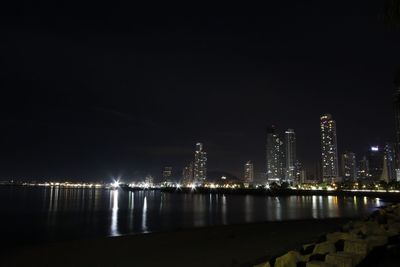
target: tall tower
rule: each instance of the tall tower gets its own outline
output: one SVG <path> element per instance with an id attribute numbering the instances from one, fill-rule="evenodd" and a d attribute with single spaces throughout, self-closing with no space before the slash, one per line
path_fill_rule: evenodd
<path id="1" fill-rule="evenodd" d="M 183 177 L 182 182 L 184 185 L 188 185 L 193 183 L 193 162 L 190 162 L 189 165 L 183 168 L 182 175 Z"/>
<path id="2" fill-rule="evenodd" d="M 296 137 L 295 133 L 293 129 L 288 129 L 285 133 L 285 157 L 286 161 L 285 168 L 285 180 L 290 184 L 292 184 L 295 180 L 295 176 L 296 170 L 295 166 L 296 162 Z"/>
<path id="3" fill-rule="evenodd" d="M 381 178 L 381 180 L 388 182 L 395 180 L 396 180 L 396 175 L 394 157 L 394 153 L 393 144 L 391 143 L 386 143 L 384 149 L 384 161 L 383 170 Z"/>
<path id="4" fill-rule="evenodd" d="M 207 159 L 207 153 L 203 151 L 203 144 L 201 143 L 196 143 L 196 147 L 193 172 L 194 178 L 194 182 L 197 183 L 201 183 L 205 182 L 207 175 L 207 165 L 206 167 Z"/>
<path id="5" fill-rule="evenodd" d="M 283 159 L 284 155 L 283 148 L 283 143 L 279 136 L 276 132 L 275 126 L 272 126 L 267 129 L 267 135 L 266 156 L 267 174 L 267 178 L 268 182 L 280 182 L 284 177 L 284 164 Z"/>
<path id="6" fill-rule="evenodd" d="M 347 181 L 355 181 L 357 177 L 356 164 L 356 158 L 355 153 L 351 152 L 346 152 L 342 154 L 341 161 L 341 167 L 343 179 Z"/>
<path id="7" fill-rule="evenodd" d="M 336 122 L 332 118 L 331 114 L 326 114 L 321 116 L 320 120 L 321 138 L 321 143 L 322 165 L 322 177 L 324 182 L 334 182 L 338 180 L 338 160 L 337 145 L 336 126 Z"/>
<path id="8" fill-rule="evenodd" d="M 254 172 L 253 163 L 250 161 L 249 161 L 245 164 L 244 169 L 244 182 L 250 184 L 254 182 Z"/>
<path id="9" fill-rule="evenodd" d="M 394 81 L 394 86 L 395 84 L 396 91 L 393 98 L 394 115 L 395 123 L 395 127 L 396 142 L 394 146 L 394 150 L 395 170 L 396 179 L 397 181 L 397 177 L 400 172 L 400 72 L 398 72 L 396 77 Z"/>
<path id="10" fill-rule="evenodd" d="M 302 184 L 300 183 L 305 183 L 307 179 L 306 178 L 306 171 L 304 167 L 301 163 L 302 162 L 296 161 L 295 166 L 295 178 L 296 182 Z"/>
<path id="11" fill-rule="evenodd" d="M 369 176 L 370 180 L 376 182 L 380 180 L 382 176 L 384 169 L 384 153 L 381 147 L 377 145 L 378 146 L 371 146 L 369 150 L 368 156 L 369 168 Z"/>
<path id="12" fill-rule="evenodd" d="M 163 181 L 164 183 L 168 183 L 172 182 L 172 167 L 168 166 L 169 167 L 164 167 L 162 174 L 163 178 Z"/>
<path id="13" fill-rule="evenodd" d="M 362 156 L 364 157 L 359 161 L 358 171 L 357 175 L 358 179 L 365 180 L 367 180 L 369 177 L 370 176 L 369 171 L 369 162 L 367 157 L 366 156 Z"/>
<path id="14" fill-rule="evenodd" d="M 395 153 L 396 169 L 400 169 L 400 71 L 397 78 L 396 76 L 396 78 L 394 84 L 395 84 L 396 90 L 393 100 L 394 111 L 395 119 L 395 133 L 396 141 L 394 149 L 395 149 Z"/>

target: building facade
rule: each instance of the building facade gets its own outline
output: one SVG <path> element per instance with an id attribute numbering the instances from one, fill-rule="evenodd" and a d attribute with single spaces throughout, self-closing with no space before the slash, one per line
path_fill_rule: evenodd
<path id="1" fill-rule="evenodd" d="M 298 161 L 296 161 L 295 166 L 295 178 L 296 182 L 301 184 L 306 182 L 307 180 L 306 175 L 306 171 L 302 163 Z"/>
<path id="2" fill-rule="evenodd" d="M 366 156 L 362 156 L 364 157 L 359 161 L 357 171 L 357 175 L 358 179 L 362 180 L 366 180 L 369 179 L 369 162 L 367 157 Z"/>
<path id="3" fill-rule="evenodd" d="M 244 183 L 251 184 L 254 182 L 254 170 L 253 163 L 250 161 L 248 161 L 244 166 Z"/>
<path id="4" fill-rule="evenodd" d="M 296 170 L 296 137 L 295 133 L 293 129 L 288 129 L 285 133 L 285 181 L 289 183 L 290 184 L 297 182 L 295 178 Z"/>
<path id="5" fill-rule="evenodd" d="M 396 174 L 395 161 L 395 156 L 394 147 L 392 143 L 386 143 L 384 149 L 383 154 L 383 171 L 380 179 L 386 182 L 389 182 L 397 180 Z"/>
<path id="6" fill-rule="evenodd" d="M 332 118 L 331 114 L 326 114 L 320 117 L 321 142 L 322 167 L 322 176 L 323 182 L 334 182 L 338 181 L 338 175 L 339 177 L 338 168 L 338 160 L 337 143 L 336 126 L 336 122 Z"/>
<path id="7" fill-rule="evenodd" d="M 194 173 L 193 162 L 190 162 L 189 165 L 184 167 L 182 173 L 182 183 L 185 185 L 189 185 L 193 183 L 194 181 Z"/>
<path id="8" fill-rule="evenodd" d="M 267 173 L 266 171 L 267 177 L 267 182 L 281 182 L 284 177 L 284 167 L 283 156 L 284 158 L 283 144 L 282 140 L 276 132 L 275 126 L 272 126 L 267 129 L 266 159 Z"/>
<path id="9" fill-rule="evenodd" d="M 384 168 L 384 155 L 383 150 L 380 146 L 376 145 L 377 146 L 371 146 L 368 153 L 369 173 L 369 181 L 372 182 L 376 182 L 380 180 L 382 176 Z"/>
<path id="10" fill-rule="evenodd" d="M 207 154 L 203 149 L 203 144 L 201 143 L 196 143 L 196 147 L 194 159 L 194 165 L 193 169 L 194 183 L 204 183 L 207 177 Z"/>
<path id="11" fill-rule="evenodd" d="M 400 169 L 400 74 L 395 80 L 395 85 L 396 91 L 393 98 L 393 103 L 395 119 L 395 136 L 396 142 L 394 146 L 395 154 L 395 167 L 396 169 Z"/>
<path id="12" fill-rule="evenodd" d="M 172 182 L 172 167 L 168 166 L 166 168 L 165 166 L 162 173 L 163 181 L 164 183 L 168 183 Z"/>
<path id="13" fill-rule="evenodd" d="M 154 177 L 153 179 L 152 175 L 148 174 L 147 176 L 146 174 L 145 181 L 144 181 L 147 185 L 152 186 L 153 186 L 154 181 Z"/>
<path id="14" fill-rule="evenodd" d="M 356 157 L 355 153 L 351 152 L 346 152 L 342 154 L 341 159 L 341 171 L 343 179 L 343 180 L 348 181 L 355 181 L 357 178 L 357 172 Z"/>

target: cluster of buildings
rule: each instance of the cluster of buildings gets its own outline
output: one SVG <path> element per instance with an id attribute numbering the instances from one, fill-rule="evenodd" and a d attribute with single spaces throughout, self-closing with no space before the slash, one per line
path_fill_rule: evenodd
<path id="1" fill-rule="evenodd" d="M 269 183 L 276 182 L 280 183 L 285 182 L 292 184 L 297 180 L 303 180 L 306 178 L 300 176 L 304 175 L 301 165 L 297 160 L 296 155 L 296 135 L 293 129 L 286 130 L 283 138 L 278 134 L 276 127 L 273 125 L 267 128 L 266 156 L 266 178 Z"/>
<path id="2" fill-rule="evenodd" d="M 193 184 L 202 184 L 206 181 L 207 173 L 207 153 L 203 149 L 203 143 L 196 143 L 196 147 L 193 160 L 188 165 L 183 168 L 182 174 L 182 178 L 181 182 L 186 185 Z M 162 182 L 166 184 L 174 183 L 175 182 L 173 178 L 172 171 L 172 167 L 164 167 L 162 178 Z"/>
<path id="3" fill-rule="evenodd" d="M 370 183 L 383 181 L 388 183 L 392 181 L 400 181 L 400 171 L 396 162 L 395 147 L 393 143 L 388 142 L 382 145 L 378 144 L 370 147 L 367 153 L 361 157 L 358 161 L 355 153 L 350 151 L 346 151 L 341 154 L 339 159 L 337 140 L 336 122 L 330 114 L 325 114 L 320 117 L 321 149 L 321 159 L 316 177 L 312 182 L 323 182 L 327 183 L 363 181 Z M 296 139 L 294 131 L 290 129 L 286 131 L 283 139 L 277 134 L 275 127 L 269 127 L 267 135 L 266 162 L 267 168 L 266 177 L 268 182 L 286 182 L 292 185 L 308 182 L 304 168 L 300 162 L 296 160 Z M 400 110 L 400 103 L 398 100 L 397 104 Z"/>
<path id="4" fill-rule="evenodd" d="M 336 122 L 330 114 L 325 114 L 320 117 L 321 151 L 321 158 L 317 168 L 317 173 L 312 179 L 308 179 L 305 169 L 302 164 L 298 161 L 296 153 L 296 132 L 292 129 L 287 129 L 283 134 L 279 133 L 275 125 L 273 125 L 267 128 L 266 148 L 266 161 L 265 170 L 267 171 L 262 173 L 261 178 L 264 182 L 270 183 L 274 182 L 280 184 L 285 182 L 291 185 L 295 185 L 310 182 L 321 182 L 328 183 L 364 181 L 370 183 L 384 181 L 388 183 L 392 181 L 400 181 L 400 82 L 396 83 L 397 91 L 394 97 L 394 102 L 396 126 L 396 142 L 392 143 L 388 142 L 371 146 L 365 154 L 358 158 L 355 152 L 345 151 L 340 154 L 338 152 Z M 181 183 L 186 184 L 203 184 L 207 182 L 207 153 L 204 151 L 202 143 L 197 142 L 193 160 L 188 165 L 183 168 Z M 243 175 L 240 182 L 247 184 L 251 184 L 255 182 L 255 176 L 254 165 L 250 160 L 244 164 Z M 163 171 L 163 182 L 167 183 L 173 182 L 172 175 L 172 167 L 165 167 Z"/>

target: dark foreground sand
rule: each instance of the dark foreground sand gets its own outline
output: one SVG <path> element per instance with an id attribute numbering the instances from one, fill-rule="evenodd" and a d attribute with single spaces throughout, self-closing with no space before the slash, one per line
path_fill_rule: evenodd
<path id="1" fill-rule="evenodd" d="M 96 239 L 71 241 L 15 249 L 1 254 L 0 266 L 108 266 L 192 266 L 249 266 L 298 247 L 303 244 L 310 242 L 327 232 L 335 230 L 347 221 L 347 219 L 329 219 L 325 220 L 309 220 L 278 222 L 272 222 L 227 226 L 220 226 L 169 232 Z"/>

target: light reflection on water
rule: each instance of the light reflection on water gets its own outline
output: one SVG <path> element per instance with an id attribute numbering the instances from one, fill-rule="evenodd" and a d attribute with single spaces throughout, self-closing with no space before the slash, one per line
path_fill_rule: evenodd
<path id="1" fill-rule="evenodd" d="M 380 199 L 361 197 L 306 196 L 271 197 L 252 195 L 196 194 L 176 194 L 162 193 L 158 191 L 149 191 L 127 192 L 120 190 L 88 189 L 65 189 L 57 187 L 37 188 L 0 187 L 0 212 L 8 216 L 2 216 L 0 234 L 14 240 L 33 239 L 45 240 L 52 239 L 111 236 L 186 228 L 213 225 L 267 221 L 306 219 L 319 219 L 341 217 L 354 217 L 367 215 L 375 208 L 384 204 Z"/>
<path id="2" fill-rule="evenodd" d="M 112 198 L 112 210 L 111 221 L 110 232 L 111 236 L 116 236 L 120 235 L 118 229 L 118 205 L 119 197 L 118 199 L 119 191 L 117 190 L 111 190 L 110 192 L 111 196 L 110 197 L 110 201 Z"/>
<path id="3" fill-rule="evenodd" d="M 147 233 L 148 232 L 147 227 L 147 196 L 145 196 L 143 201 L 142 218 L 142 231 L 143 233 Z"/>

